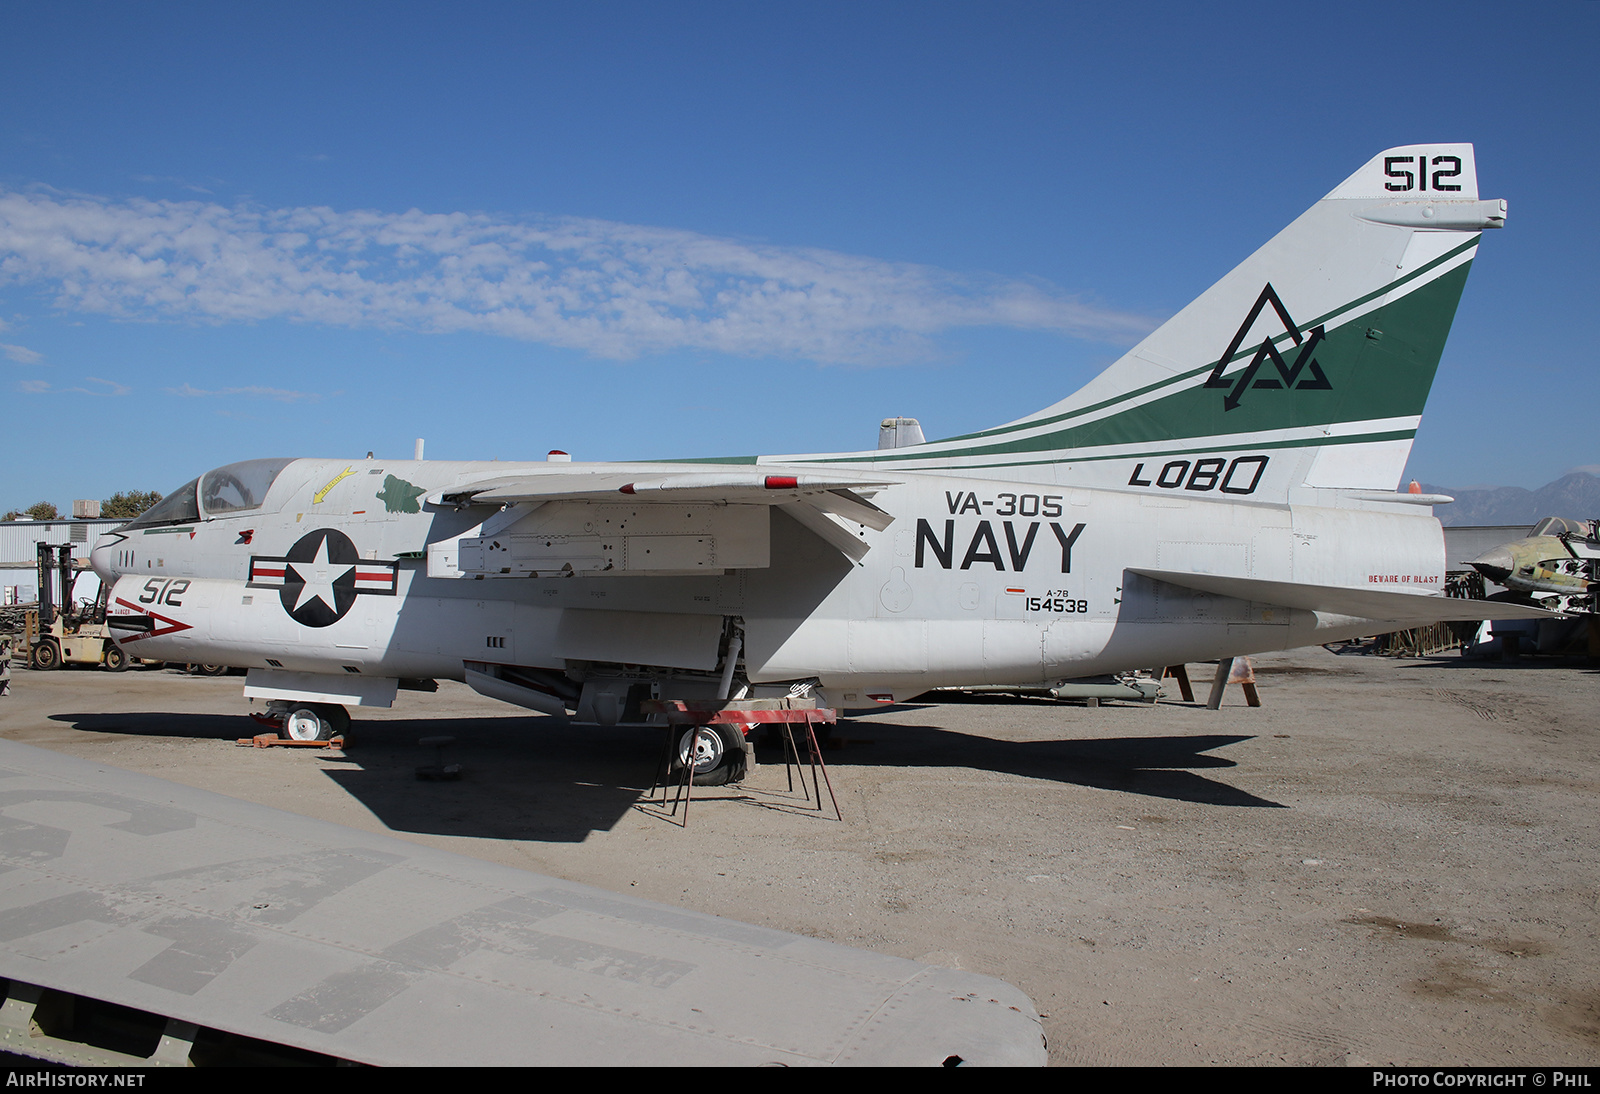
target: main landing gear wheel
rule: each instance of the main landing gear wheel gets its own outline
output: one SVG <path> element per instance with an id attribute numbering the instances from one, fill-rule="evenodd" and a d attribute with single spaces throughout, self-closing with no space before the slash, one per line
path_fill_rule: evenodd
<path id="1" fill-rule="evenodd" d="M 128 667 L 129 661 L 128 655 L 118 646 L 113 643 L 108 642 L 104 651 L 103 667 L 106 671 L 119 672 L 124 670 Z"/>
<path id="2" fill-rule="evenodd" d="M 306 704 L 293 706 L 287 714 L 281 734 L 286 739 L 300 741 L 327 741 L 344 734 L 348 730 L 349 716 L 343 707 L 329 704 Z"/>
<path id="3" fill-rule="evenodd" d="M 680 771 L 690 763 L 693 755 L 693 786 L 720 786 L 743 780 L 746 772 L 745 740 L 739 730 L 732 725 L 712 724 L 686 729 L 680 737 L 676 751 L 676 767 Z"/>

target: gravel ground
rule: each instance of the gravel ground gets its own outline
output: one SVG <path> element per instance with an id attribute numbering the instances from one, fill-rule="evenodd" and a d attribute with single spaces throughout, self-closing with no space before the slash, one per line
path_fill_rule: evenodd
<path id="1" fill-rule="evenodd" d="M 394 710 L 358 711 L 347 751 L 236 748 L 232 740 L 254 734 L 237 676 L 209 679 L 156 670 L 16 672 L 11 695 L 0 699 L 0 736 L 461 853 L 812 936 L 1002 977 L 1026 990 L 1044 1015 L 1053 1064 L 1592 1065 L 1600 1062 L 1600 847 L 1595 806 L 1600 773 L 1596 670 L 1589 662 L 1394 660 L 1310 650 L 1256 659 L 1263 707 L 1248 710 L 1234 687 L 1220 713 L 1179 702 L 1083 706 L 999 698 L 890 706 L 843 722 L 827 763 L 845 820 L 817 814 L 785 791 L 785 769 L 770 749 L 743 786 L 701 792 L 686 828 L 643 803 L 660 741 L 655 730 L 558 727 L 445 682 L 436 694 L 401 693 Z M 435 758 L 417 739 L 447 733 L 466 774 L 460 783 L 420 783 L 413 770 Z"/>

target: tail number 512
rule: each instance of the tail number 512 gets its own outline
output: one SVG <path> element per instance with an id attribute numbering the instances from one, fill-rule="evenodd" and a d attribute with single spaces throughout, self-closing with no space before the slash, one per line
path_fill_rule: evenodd
<path id="1" fill-rule="evenodd" d="M 188 579 L 170 579 L 151 578 L 144 585 L 142 594 L 137 599 L 142 604 L 162 604 L 174 607 L 182 607 L 181 601 L 177 598 L 187 590 L 192 582 Z"/>
<path id="2" fill-rule="evenodd" d="M 1385 156 L 1384 161 L 1386 178 L 1394 181 L 1385 182 L 1385 189 L 1391 192 L 1404 192 L 1414 190 L 1428 190 L 1430 181 L 1428 156 Z M 1432 158 L 1432 189 L 1444 192 L 1461 191 L 1461 185 L 1447 183 L 1440 180 L 1457 178 L 1461 173 L 1461 160 L 1459 156 L 1441 155 Z M 1415 172 L 1410 168 L 1413 163 L 1416 168 Z"/>

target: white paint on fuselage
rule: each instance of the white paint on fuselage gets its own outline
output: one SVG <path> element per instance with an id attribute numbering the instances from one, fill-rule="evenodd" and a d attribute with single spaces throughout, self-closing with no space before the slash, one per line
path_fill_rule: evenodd
<path id="1" fill-rule="evenodd" d="M 818 677 L 833 694 L 914 693 L 930 687 L 967 684 L 1024 684 L 1277 649 L 1361 633 L 1363 622 L 1203 595 L 1125 573 L 1131 566 L 1329 585 L 1364 586 L 1377 577 L 1403 575 L 1419 589 L 1437 590 L 1443 571 L 1443 533 L 1429 513 L 1378 505 L 1339 509 L 1217 500 L 1211 497 L 1073 488 L 921 473 L 878 491 L 872 501 L 896 518 L 885 531 L 860 530 L 871 549 L 855 563 L 778 510 L 773 512 L 771 566 L 721 575 L 536 578 L 428 578 L 423 558 L 427 544 L 468 531 L 495 510 L 486 506 L 391 513 L 377 497 L 389 475 L 434 492 L 508 474 L 592 473 L 596 466 L 300 460 L 286 468 L 261 508 L 172 529 L 136 530 L 95 559 L 118 577 L 113 600 L 121 611 L 154 612 L 188 628 L 129 640 L 129 651 L 147 657 L 324 673 L 462 679 L 464 660 L 565 670 L 580 633 L 587 636 L 581 656 L 594 658 L 596 637 L 618 613 L 657 613 L 666 622 L 651 650 L 665 667 L 706 668 L 705 636 L 692 617 L 741 617 L 747 675 L 754 682 Z M 344 531 L 364 560 L 399 560 L 396 596 L 360 594 L 346 616 L 323 628 L 291 620 L 276 589 L 248 586 L 250 558 L 283 556 L 300 537 L 321 527 Z M 672 619 L 688 637 L 674 643 Z M 612 465 L 645 474 L 649 465 Z"/>

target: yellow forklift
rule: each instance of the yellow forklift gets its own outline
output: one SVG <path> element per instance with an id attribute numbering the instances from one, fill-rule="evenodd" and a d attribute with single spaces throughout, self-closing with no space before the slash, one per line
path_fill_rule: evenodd
<path id="1" fill-rule="evenodd" d="M 71 598 L 76 575 L 72 565 L 72 545 L 37 542 L 39 600 L 37 610 L 26 612 L 21 643 L 30 667 L 42 670 L 54 669 L 66 664 L 96 664 L 110 671 L 121 671 L 129 666 L 129 657 L 112 639 L 105 619 L 109 588 L 103 584 L 93 604 L 77 605 Z"/>

